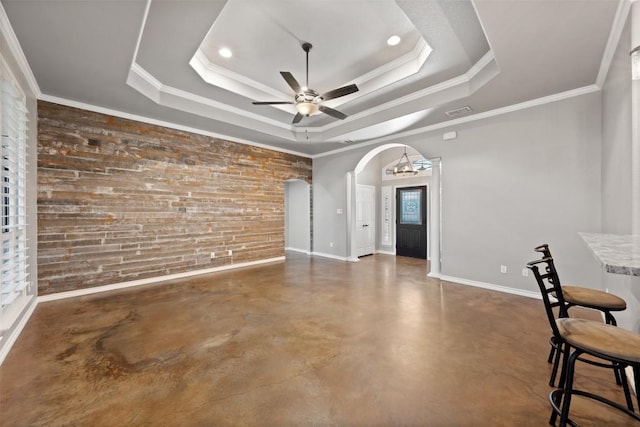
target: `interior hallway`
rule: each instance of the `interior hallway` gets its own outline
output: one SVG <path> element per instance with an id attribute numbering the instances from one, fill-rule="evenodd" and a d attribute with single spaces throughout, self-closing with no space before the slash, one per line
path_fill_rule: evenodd
<path id="1" fill-rule="evenodd" d="M 40 304 L 0 369 L 0 426 L 47 425 L 107 425 L 410 425 L 443 426 L 547 426 L 550 365 L 546 364 L 549 330 L 541 301 L 426 278 L 425 260 L 377 255 L 352 263 L 288 254 L 288 261 L 125 290 Z M 572 413 L 589 417 L 572 417 L 583 426 L 633 425 L 632 421 L 596 404 L 575 398 Z M 622 391 L 614 385 L 612 372 L 579 365 L 580 386 L 589 375 L 588 388 L 622 401 Z"/>

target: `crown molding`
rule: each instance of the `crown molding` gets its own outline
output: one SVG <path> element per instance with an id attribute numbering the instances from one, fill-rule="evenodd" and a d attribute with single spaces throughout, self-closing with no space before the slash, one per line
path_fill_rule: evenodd
<path id="1" fill-rule="evenodd" d="M 407 109 L 413 106 L 440 104 L 472 93 L 499 73 L 493 52 L 489 51 L 464 74 L 350 116 L 345 121 L 334 121 L 318 127 L 296 126 L 239 108 L 218 102 L 213 99 L 166 85 L 136 62 L 147 22 L 152 0 L 147 1 L 126 83 L 159 105 L 208 118 L 214 116 L 225 122 L 292 142 L 305 142 L 312 135 L 314 142 L 329 141 L 354 131 L 357 126 L 364 128 L 373 125 L 373 121 L 382 122 L 403 116 Z M 199 46 L 189 63 L 205 82 L 244 96 L 257 99 L 264 95 L 284 99 L 287 95 L 212 63 Z M 414 74 L 421 68 L 433 50 L 425 40 L 421 38 L 410 52 L 353 80 L 359 85 L 361 95 L 370 93 L 401 78 Z M 328 100 L 327 105 L 334 108 L 354 97 L 349 96 L 338 100 Z M 286 106 L 273 106 L 288 111 Z M 403 110 L 395 113 L 390 111 L 396 108 Z"/>
<path id="2" fill-rule="evenodd" d="M 0 31 L 8 46 L 11 54 L 15 60 L 31 91 L 37 99 L 42 95 L 39 87 L 17 38 L 14 32 L 2 3 L 0 3 Z"/>
<path id="3" fill-rule="evenodd" d="M 404 96 L 381 104 L 373 108 L 352 115 L 342 123 L 338 122 L 333 122 L 313 130 L 315 132 L 323 133 L 349 122 L 368 117 L 381 113 L 385 111 L 415 102 L 425 102 L 425 98 L 437 95 L 443 96 L 446 91 L 451 91 L 460 89 L 464 92 L 463 96 L 471 93 L 482 85 L 472 85 L 475 79 L 483 77 L 485 83 L 488 79 L 482 72 L 488 69 L 489 79 L 498 74 L 499 72 L 493 52 L 489 51 L 468 70 L 464 74 Z M 448 100 L 458 99 L 459 93 L 453 98 Z M 444 101 L 439 100 L 438 105 Z M 426 102 L 425 105 L 433 105 Z M 353 130 L 350 130 L 344 133 L 349 133 Z M 332 138 L 335 136 L 328 136 Z"/>
<path id="4" fill-rule="evenodd" d="M 383 87 L 418 73 L 433 50 L 421 36 L 410 51 L 366 73 L 348 80 L 357 84 L 360 91 L 349 96 L 328 100 L 325 105 L 335 108 L 355 99 L 365 96 Z M 189 64 L 206 83 L 254 100 L 271 97 L 275 100 L 292 100 L 292 94 L 282 92 L 215 63 L 207 55 L 203 49 L 203 45 L 208 44 L 209 33 L 202 42 L 189 62 Z M 274 105 L 270 106 L 290 113 L 290 109 L 282 105 Z"/>
<path id="5" fill-rule="evenodd" d="M 131 87 L 156 103 L 163 106 L 209 118 L 214 114 L 231 124 L 246 127 L 247 119 L 263 124 L 262 128 L 255 126 L 252 129 L 290 141 L 295 141 L 292 134 L 292 126 L 239 108 L 227 105 L 209 98 L 186 91 L 164 84 L 141 66 L 134 62 L 130 68 L 126 83 Z"/>
<path id="6" fill-rule="evenodd" d="M 595 84 L 571 90 L 500 108 L 456 119 L 438 123 L 409 131 L 399 133 L 375 139 L 362 143 L 310 156 L 313 159 L 320 158 L 341 153 L 368 146 L 377 145 L 384 142 L 391 141 L 402 144 L 401 139 L 406 138 L 420 136 L 437 130 L 475 121 L 489 118 L 521 110 L 555 102 L 599 91 L 602 89 Z"/>
<path id="7" fill-rule="evenodd" d="M 601 88 L 603 87 L 611 64 L 621 38 L 622 33 L 628 17 L 629 15 L 632 1 L 626 0 L 619 0 L 618 7 L 615 14 L 612 26 L 606 46 L 604 51 L 596 81 L 596 85 Z"/>
<path id="8" fill-rule="evenodd" d="M 317 128 L 297 127 L 253 113 L 237 107 L 230 106 L 202 96 L 166 85 L 134 61 L 131 66 L 127 80 L 127 84 L 159 105 L 206 117 L 214 115 L 231 124 L 246 127 L 248 118 L 254 123 L 249 129 L 294 142 L 299 142 L 301 138 L 306 138 L 309 132 L 321 141 L 328 140 L 353 131 L 348 129 L 341 133 L 340 129 L 346 127 L 355 121 L 367 118 L 374 120 L 373 116 L 401 106 L 407 107 L 413 103 L 442 103 L 444 98 L 456 99 L 473 92 L 499 73 L 493 52 L 489 51 L 464 74 L 405 96 L 353 115 L 343 121 L 336 121 Z M 429 98 L 436 96 L 440 99 L 434 100 Z"/>

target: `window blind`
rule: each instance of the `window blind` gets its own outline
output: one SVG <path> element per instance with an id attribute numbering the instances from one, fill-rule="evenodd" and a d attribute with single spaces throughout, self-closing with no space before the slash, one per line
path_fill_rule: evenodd
<path id="1" fill-rule="evenodd" d="M 10 327 L 12 323 L 10 306 L 25 295 L 29 285 L 26 231 L 26 155 L 27 133 L 27 111 L 24 98 L 18 91 L 6 73 L 0 73 L 0 188 L 1 206 L 0 241 L 1 245 L 0 258 L 0 333 Z"/>

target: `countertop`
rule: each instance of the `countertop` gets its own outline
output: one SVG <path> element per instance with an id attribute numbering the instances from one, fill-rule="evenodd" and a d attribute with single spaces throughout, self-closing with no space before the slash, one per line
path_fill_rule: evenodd
<path id="1" fill-rule="evenodd" d="M 582 232 L 578 234 L 583 238 L 598 260 L 602 263 L 604 270 L 611 273 L 638 276 L 640 276 L 640 235 L 633 235 L 629 234 L 623 235 L 616 234 L 586 233 Z"/>

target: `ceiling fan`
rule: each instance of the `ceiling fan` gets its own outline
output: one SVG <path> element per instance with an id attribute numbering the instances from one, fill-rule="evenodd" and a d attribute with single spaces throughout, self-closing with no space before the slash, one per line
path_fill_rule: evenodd
<path id="1" fill-rule="evenodd" d="M 344 96 L 359 91 L 358 87 L 354 84 L 341 87 L 322 94 L 308 87 L 309 63 L 309 52 L 313 45 L 305 41 L 301 47 L 306 53 L 306 82 L 307 86 L 302 87 L 290 72 L 282 71 L 280 73 L 289 86 L 294 90 L 295 94 L 294 101 L 277 101 L 253 102 L 254 105 L 294 104 L 298 113 L 293 118 L 292 124 L 298 124 L 304 116 L 309 116 L 319 111 L 341 120 L 345 119 L 347 115 L 339 111 L 323 105 L 323 101 Z"/>

